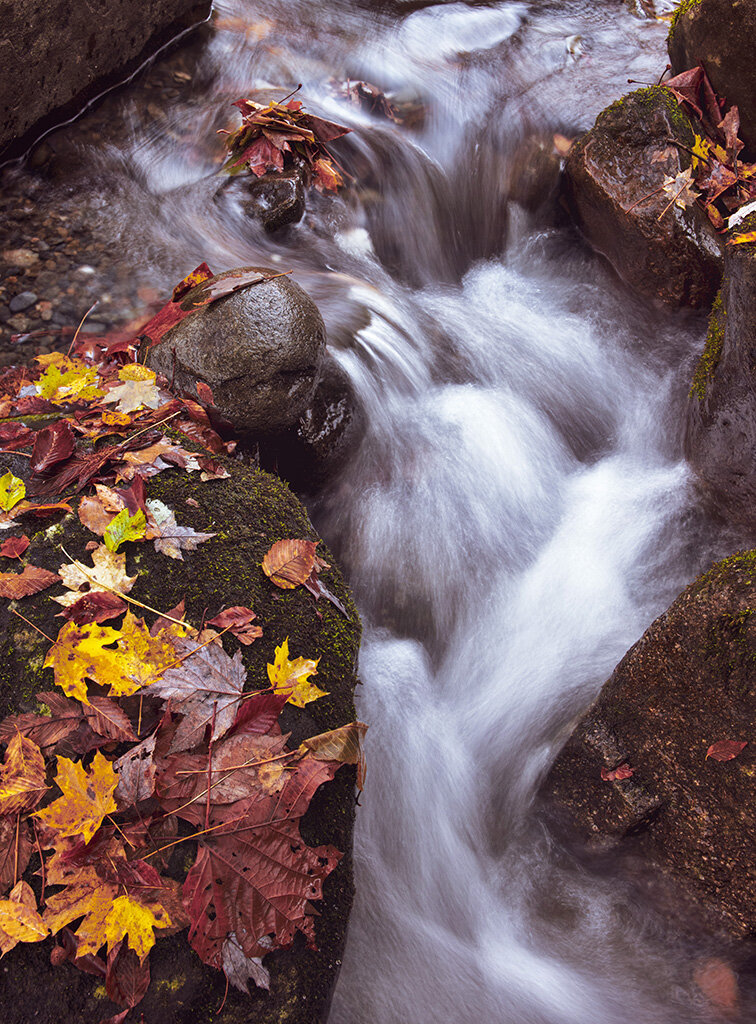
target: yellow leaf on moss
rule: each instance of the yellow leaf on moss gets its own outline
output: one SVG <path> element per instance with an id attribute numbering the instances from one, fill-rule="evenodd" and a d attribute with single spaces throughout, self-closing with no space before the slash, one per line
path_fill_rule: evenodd
<path id="1" fill-rule="evenodd" d="M 152 638 L 144 622 L 127 611 L 120 630 L 95 623 L 79 625 L 72 621 L 67 622 L 60 630 L 55 644 L 48 653 L 44 666 L 54 669 L 56 683 L 67 695 L 89 705 L 87 679 L 110 688 L 109 696 L 129 696 L 158 679 L 166 668 L 176 663 L 177 657 L 175 649 L 166 638 L 170 635 L 179 635 L 180 627 L 167 627 Z"/>
<path id="2" fill-rule="evenodd" d="M 733 238 L 728 239 L 727 244 L 732 245 L 747 244 L 756 242 L 756 231 L 751 231 L 749 232 L 741 233 L 732 237 Z"/>
<path id="3" fill-rule="evenodd" d="M 0 900 L 0 951 L 5 954 L 20 942 L 39 942 L 48 935 L 48 929 L 37 910 L 35 897 L 30 885 L 20 880 L 10 893 L 8 899 Z"/>
<path id="4" fill-rule="evenodd" d="M 696 134 L 694 144 L 691 150 L 692 158 L 691 167 L 694 172 L 701 163 L 709 164 L 709 155 L 713 144 L 706 138 Z"/>
<path id="5" fill-rule="evenodd" d="M 118 811 L 113 795 L 118 784 L 118 776 L 107 759 L 97 750 L 88 773 L 80 763 L 58 756 L 58 771 L 55 779 L 63 795 L 47 807 L 34 813 L 46 826 L 57 832 L 59 837 L 80 835 L 87 844 L 97 831 L 106 815 Z"/>
<path id="6" fill-rule="evenodd" d="M 17 732 L 11 739 L 7 747 L 4 764 L 0 770 L 0 816 L 29 810 L 38 804 L 48 787 L 45 784 L 45 768 L 44 759 L 40 749 L 35 742 Z"/>
<path id="7" fill-rule="evenodd" d="M 172 923 L 167 911 L 157 903 L 143 904 L 127 895 L 123 895 L 114 900 L 105 924 L 105 932 L 109 949 L 122 939 L 127 938 L 129 946 L 143 962 L 155 942 L 154 929 L 171 927 Z"/>
<path id="8" fill-rule="evenodd" d="M 14 476 L 9 470 L 0 477 L 0 509 L 7 512 L 14 508 L 25 496 L 26 492 L 24 483 L 21 479 Z"/>
<path id="9" fill-rule="evenodd" d="M 140 508 L 132 517 L 129 513 L 128 509 L 124 508 L 114 517 L 105 530 L 103 537 L 106 547 L 112 552 L 116 552 L 121 543 L 128 541 L 144 540 L 147 526 L 145 512 Z"/>
<path id="10" fill-rule="evenodd" d="M 268 677 L 276 693 L 290 692 L 287 702 L 300 707 L 328 694 L 310 681 L 310 676 L 317 673 L 317 666 L 320 659 L 313 660 L 300 657 L 293 660 L 289 660 L 288 636 L 283 643 L 275 649 L 274 664 L 267 664 Z"/>

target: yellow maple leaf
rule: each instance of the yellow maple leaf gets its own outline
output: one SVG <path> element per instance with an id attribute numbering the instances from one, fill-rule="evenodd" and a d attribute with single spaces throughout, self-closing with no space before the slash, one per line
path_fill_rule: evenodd
<path id="1" fill-rule="evenodd" d="M 97 591 L 115 591 L 122 594 L 129 593 L 138 577 L 129 577 L 126 573 L 126 554 L 109 551 L 105 544 L 100 544 L 92 553 L 92 568 L 77 563 L 70 563 L 62 565 L 59 570 L 60 577 L 68 592 L 62 596 L 53 598 L 58 603 L 65 607 L 71 606 L 85 593 L 93 593 Z"/>
<path id="2" fill-rule="evenodd" d="M 128 414 L 145 407 L 154 409 L 158 407 L 162 401 L 159 389 L 156 385 L 156 373 L 148 368 L 139 364 L 128 364 L 119 371 L 118 377 L 123 383 L 111 389 L 103 400 L 103 405 L 117 402 L 116 411 L 122 414 Z"/>
<path id="3" fill-rule="evenodd" d="M 293 660 L 289 659 L 288 637 L 275 650 L 274 664 L 267 664 L 268 676 L 275 692 L 281 694 L 288 691 L 290 692 L 287 702 L 302 708 L 308 703 L 328 694 L 309 681 L 311 675 L 317 674 L 317 666 L 320 659 L 313 660 L 300 657 Z"/>
<path id="4" fill-rule="evenodd" d="M 37 910 L 36 901 L 33 891 L 26 881 L 19 881 L 10 893 L 8 899 L 0 900 L 0 951 L 4 954 L 21 942 L 39 942 L 48 935 L 48 929 Z"/>
<path id="5" fill-rule="evenodd" d="M 35 814 L 46 826 L 57 832 L 59 837 L 80 835 L 87 844 L 97 831 L 106 815 L 118 811 L 113 795 L 118 784 L 118 776 L 107 759 L 97 750 L 88 773 L 80 763 L 58 756 L 58 771 L 55 780 L 63 795 Z"/>
<path id="6" fill-rule="evenodd" d="M 694 172 L 701 163 L 709 164 L 709 157 L 712 147 L 712 143 L 706 138 L 696 134 L 694 144 L 691 150 L 692 156 L 691 167 Z"/>
<path id="7" fill-rule="evenodd" d="M 88 366 L 80 361 L 62 355 L 62 358 L 50 363 L 45 371 L 36 383 L 37 394 L 56 404 L 79 401 L 88 401 L 104 395 L 104 391 L 98 387 L 99 379 L 96 368 Z"/>
<path id="8" fill-rule="evenodd" d="M 98 877 L 95 869 L 90 867 L 91 878 L 75 884 L 70 884 L 60 892 L 47 897 L 43 921 L 51 934 L 55 934 L 76 919 L 83 918 L 76 932 L 78 956 L 82 956 L 88 953 L 96 954 L 105 943 L 105 922 L 118 889 L 115 884 L 104 882 Z"/>
<path id="9" fill-rule="evenodd" d="M 128 937 L 128 944 L 143 962 L 155 942 L 154 929 L 171 927 L 172 923 L 167 911 L 158 903 L 144 904 L 128 895 L 122 895 L 113 901 L 105 923 L 105 934 L 109 949 L 124 938 Z"/>
<path id="10" fill-rule="evenodd" d="M 155 637 L 151 636 L 144 622 L 127 610 L 121 630 L 95 623 L 79 625 L 70 620 L 61 628 L 55 643 L 48 653 L 44 666 L 52 668 L 55 674 L 55 681 L 66 694 L 88 705 L 87 679 L 110 688 L 109 696 L 129 696 L 158 679 L 166 668 L 176 663 L 176 651 L 166 637 L 177 633 L 171 626 L 160 631 Z"/>
<path id="11" fill-rule="evenodd" d="M 30 739 L 17 732 L 8 743 L 4 764 L 0 770 L 0 815 L 6 815 L 31 809 L 40 801 L 47 788 L 45 784 L 45 769 L 44 758 L 38 745 Z"/>

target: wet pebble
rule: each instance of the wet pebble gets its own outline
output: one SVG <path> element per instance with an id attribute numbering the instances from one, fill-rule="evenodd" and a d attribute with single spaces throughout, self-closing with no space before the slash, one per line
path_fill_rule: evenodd
<path id="1" fill-rule="evenodd" d="M 38 301 L 38 297 L 35 293 L 28 291 L 19 293 L 11 299 L 9 305 L 11 313 L 20 313 L 32 306 Z"/>

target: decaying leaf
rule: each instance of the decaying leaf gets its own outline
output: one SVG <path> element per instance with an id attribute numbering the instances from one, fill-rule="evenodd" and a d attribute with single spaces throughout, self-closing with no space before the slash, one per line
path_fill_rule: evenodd
<path id="1" fill-rule="evenodd" d="M 262 563 L 263 571 L 275 585 L 283 589 L 292 589 L 299 585 L 304 584 L 313 570 L 315 562 L 317 543 L 308 540 L 298 539 L 286 539 L 275 543 L 266 554 Z"/>
<path id="2" fill-rule="evenodd" d="M 748 745 L 747 741 L 721 740 L 711 745 L 708 749 L 706 755 L 706 759 L 711 758 L 720 762 L 732 760 Z"/>
<path id="3" fill-rule="evenodd" d="M 15 885 L 17 880 L 24 872 L 29 862 L 34 845 L 28 821 L 20 820 L 17 815 L 5 817 L 0 817 L 0 895 L 4 895 Z"/>
<path id="4" fill-rule="evenodd" d="M 156 373 L 139 364 L 128 364 L 122 368 L 119 374 L 119 378 L 123 383 L 113 388 L 102 400 L 102 404 L 117 403 L 116 410 L 123 414 L 129 414 L 143 408 L 157 409 L 163 401 L 159 388 L 155 385 Z"/>
<path id="5" fill-rule="evenodd" d="M 24 483 L 21 479 L 14 476 L 10 471 L 6 471 L 0 478 L 0 507 L 3 511 L 8 512 L 14 508 L 26 495 L 26 489 Z"/>
<path id="6" fill-rule="evenodd" d="M 260 626 L 251 624 L 252 620 L 256 618 L 256 614 L 252 609 L 242 606 L 236 606 L 226 609 L 207 622 L 207 626 L 213 626 L 219 629 L 228 629 L 243 645 L 250 645 L 253 641 L 261 636 L 263 631 Z"/>
<path id="7" fill-rule="evenodd" d="M 52 748 L 76 730 L 83 721 L 84 711 L 79 704 L 66 698 L 55 692 L 41 692 L 36 695 L 38 701 L 42 702 L 43 713 L 26 713 L 8 716 L 0 722 L 0 742 L 8 742 L 18 733 L 27 737 L 41 748 Z"/>
<path id="8" fill-rule="evenodd" d="M 18 537 L 8 537 L 0 546 L 0 556 L 11 558 L 20 558 L 28 548 L 30 543 L 29 538 L 25 535 Z"/>
<path id="9" fill-rule="evenodd" d="M 634 769 L 627 763 L 623 763 L 615 769 L 611 770 L 601 768 L 601 779 L 604 781 L 620 781 L 632 777 L 634 773 Z"/>
<path id="10" fill-rule="evenodd" d="M 144 511 L 138 509 L 134 515 L 130 515 L 128 509 L 124 508 L 110 521 L 103 534 L 104 542 L 109 551 L 116 552 L 121 544 L 127 541 L 137 541 L 145 538 L 147 523 Z"/>
<path id="11" fill-rule="evenodd" d="M 368 726 L 361 722 L 357 721 L 305 740 L 297 750 L 301 755 L 308 753 L 317 760 L 331 761 L 357 765 L 357 786 L 362 791 L 367 769 L 363 746 L 364 737 Z"/>
<path id="12" fill-rule="evenodd" d="M 11 950 L 20 942 L 37 942 L 45 938 L 49 932 L 37 910 L 36 898 L 30 886 L 25 881 L 19 881 L 6 900 L 0 900 L 0 950 L 3 955 Z"/>
<path id="13" fill-rule="evenodd" d="M 691 167 L 679 173 L 674 177 L 666 176 L 662 188 L 666 195 L 681 209 L 685 209 L 693 204 L 698 197 L 694 184 Z"/>
<path id="14" fill-rule="evenodd" d="M 239 990 L 249 994 L 248 981 L 252 981 L 254 985 L 267 991 L 270 987 L 270 975 L 267 969 L 262 966 L 262 957 L 247 957 L 233 932 L 231 932 L 223 944 L 221 956 L 223 970 L 230 983 Z"/>
<path id="15" fill-rule="evenodd" d="M 282 695 L 288 693 L 288 702 L 301 707 L 328 694 L 310 681 L 310 677 L 317 673 L 319 658 L 315 660 L 299 657 L 293 660 L 289 660 L 288 636 L 275 650 L 274 664 L 267 664 L 268 677 L 275 692 Z"/>
<path id="16" fill-rule="evenodd" d="M 108 760 L 97 750 L 89 773 L 80 763 L 58 756 L 58 771 L 55 780 L 63 795 L 45 808 L 34 813 L 42 823 L 57 833 L 59 837 L 80 836 L 87 842 L 94 836 L 106 815 L 115 812 L 117 808 L 113 795 L 118 783 L 118 778 Z"/>
<path id="17" fill-rule="evenodd" d="M 155 790 L 156 770 L 154 756 L 157 739 L 156 733 L 133 747 L 113 763 L 119 779 L 115 794 L 116 799 L 121 807 L 127 807 L 149 798 Z"/>
<path id="18" fill-rule="evenodd" d="M 92 554 L 92 567 L 82 566 L 78 563 L 65 564 L 59 569 L 60 578 L 68 590 L 63 596 L 52 598 L 64 607 L 72 606 L 84 593 L 90 594 L 100 591 L 115 591 L 124 595 L 132 589 L 137 577 L 129 577 L 126 573 L 126 553 L 110 552 L 104 544 L 97 547 Z"/>
<path id="19" fill-rule="evenodd" d="M 15 600 L 35 594 L 50 587 L 61 579 L 57 574 L 33 565 L 26 565 L 21 573 L 7 572 L 0 573 L 0 597 Z"/>
<path id="20" fill-rule="evenodd" d="M 108 998 L 118 1005 L 133 1008 L 143 999 L 150 984 L 149 960 L 141 961 L 135 953 L 121 942 L 114 945 L 108 954 L 105 985 Z"/>
<path id="21" fill-rule="evenodd" d="M 182 550 L 196 550 L 197 546 L 213 538 L 217 534 L 198 532 L 189 527 L 177 525 L 174 512 L 158 500 L 148 500 L 147 505 L 149 516 L 148 530 L 146 536 L 154 541 L 155 550 L 174 559 L 183 560 Z"/>
<path id="22" fill-rule="evenodd" d="M 20 811 L 28 811 L 37 805 L 44 795 L 48 788 L 45 783 L 45 767 L 43 755 L 38 745 L 18 731 L 8 744 L 3 765 L 0 769 L 0 816 L 15 814 Z"/>

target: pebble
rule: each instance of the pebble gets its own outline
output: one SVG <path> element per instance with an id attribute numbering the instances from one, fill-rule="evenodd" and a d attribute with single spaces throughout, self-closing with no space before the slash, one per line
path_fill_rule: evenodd
<path id="1" fill-rule="evenodd" d="M 20 248 L 18 249 L 3 250 L 2 254 L 4 261 L 8 264 L 17 267 L 27 268 L 31 266 L 39 260 L 38 254 L 28 249 Z"/>
<path id="2" fill-rule="evenodd" d="M 34 292 L 25 291 L 11 298 L 9 305 L 11 313 L 20 313 L 32 306 L 38 301 L 38 297 Z"/>

